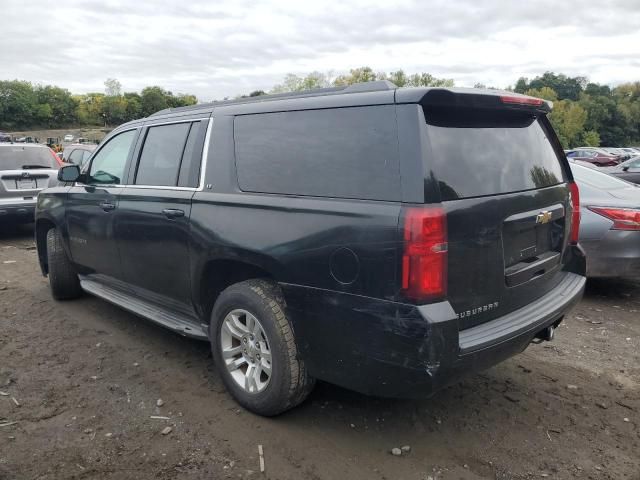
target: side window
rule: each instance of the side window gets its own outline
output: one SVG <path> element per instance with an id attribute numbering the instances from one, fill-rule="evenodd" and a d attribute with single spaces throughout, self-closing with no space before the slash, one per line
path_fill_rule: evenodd
<path id="1" fill-rule="evenodd" d="M 77 165 L 80 166 L 82 165 L 83 154 L 83 150 L 78 149 L 74 149 L 70 154 L 68 158 L 69 162 Z"/>
<path id="2" fill-rule="evenodd" d="M 135 180 L 135 185 L 168 186 L 177 186 L 181 159 L 185 148 L 191 127 L 191 123 L 178 123 L 165 125 L 149 127 L 139 160 Z"/>
<path id="3" fill-rule="evenodd" d="M 201 121 L 193 124 L 189 133 L 183 154 L 178 181 L 178 186 L 183 187 L 198 187 L 199 181 L 204 141 L 208 124 L 208 121 Z"/>
<path id="4" fill-rule="evenodd" d="M 111 138 L 97 153 L 93 159 L 90 167 L 88 184 L 121 184 L 124 178 L 125 166 L 136 135 L 136 130 L 128 130 Z"/>
<path id="5" fill-rule="evenodd" d="M 629 163 L 629 170 L 634 171 L 640 170 L 640 159 L 637 160 Z"/>
<path id="6" fill-rule="evenodd" d="M 244 191 L 329 197 L 396 201 L 400 199 L 400 184 L 397 131 L 394 105 L 373 106 L 258 114 L 237 116 L 234 121 L 234 135 L 236 155 L 236 164 L 239 186 Z"/>
<path id="7" fill-rule="evenodd" d="M 81 161 L 81 165 L 83 165 L 87 162 L 90 157 L 92 152 L 85 150 L 83 150 L 82 158 Z"/>

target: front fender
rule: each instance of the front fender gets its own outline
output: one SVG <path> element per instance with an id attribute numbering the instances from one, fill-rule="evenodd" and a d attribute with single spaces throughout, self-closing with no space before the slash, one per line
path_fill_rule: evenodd
<path id="1" fill-rule="evenodd" d="M 68 257 L 71 259 L 68 232 L 65 219 L 65 202 L 67 195 L 68 187 L 57 187 L 46 190 L 38 194 L 35 216 L 35 240 L 40 268 L 44 276 L 48 274 L 46 247 L 46 236 L 49 229 L 56 228 L 60 231 L 62 237 L 64 250 Z"/>

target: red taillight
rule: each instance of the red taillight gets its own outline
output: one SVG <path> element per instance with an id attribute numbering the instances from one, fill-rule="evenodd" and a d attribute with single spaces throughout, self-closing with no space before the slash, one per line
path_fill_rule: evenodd
<path id="1" fill-rule="evenodd" d="M 528 105 L 537 106 L 541 106 L 545 100 L 537 98 L 524 96 L 501 96 L 500 99 L 502 103 L 511 104 Z"/>
<path id="2" fill-rule="evenodd" d="M 577 244 L 579 239 L 579 231 L 581 215 L 580 210 L 580 205 L 579 190 L 577 185 L 575 182 L 571 182 L 567 185 L 569 186 L 571 203 L 572 205 L 571 228 L 570 235 L 570 243 Z"/>
<path id="3" fill-rule="evenodd" d="M 605 217 L 613 221 L 613 225 L 610 229 L 617 230 L 640 231 L 640 209 L 626 208 L 598 207 L 587 207 L 592 211 Z"/>
<path id="4" fill-rule="evenodd" d="M 60 158 L 58 156 L 54 151 L 53 149 L 49 148 L 49 149 L 51 153 L 55 159 L 58 165 L 58 166 L 62 166 L 62 162 Z"/>
<path id="5" fill-rule="evenodd" d="M 410 207 L 405 210 L 404 219 L 404 251 L 402 261 L 402 289 L 407 297 L 419 301 L 427 300 L 442 297 L 446 294 L 447 276 L 447 233 L 446 216 L 444 210 L 439 207 Z"/>

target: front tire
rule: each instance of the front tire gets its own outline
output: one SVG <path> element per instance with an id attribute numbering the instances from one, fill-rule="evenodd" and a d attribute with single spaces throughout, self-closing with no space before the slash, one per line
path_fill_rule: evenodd
<path id="1" fill-rule="evenodd" d="M 60 233 L 56 228 L 52 228 L 47 232 L 46 243 L 49 281 L 53 297 L 58 300 L 63 300 L 76 298 L 80 296 L 82 292 L 77 274 L 66 254 L 62 245 L 62 239 Z"/>
<path id="2" fill-rule="evenodd" d="M 213 308 L 210 326 L 210 335 L 213 357 L 226 388 L 241 406 L 262 416 L 274 416 L 294 407 L 303 401 L 314 387 L 314 380 L 307 374 L 303 361 L 299 358 L 291 323 L 286 314 L 284 299 L 277 285 L 266 280 L 252 279 L 232 285 L 221 293 Z"/>

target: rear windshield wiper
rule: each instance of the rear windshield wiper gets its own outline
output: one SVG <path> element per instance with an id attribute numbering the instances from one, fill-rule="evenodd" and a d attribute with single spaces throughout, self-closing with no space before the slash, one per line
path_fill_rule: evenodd
<path id="1" fill-rule="evenodd" d="M 22 165 L 22 169 L 49 169 L 53 168 L 51 166 L 43 165 L 32 164 L 28 164 L 26 165 Z"/>

